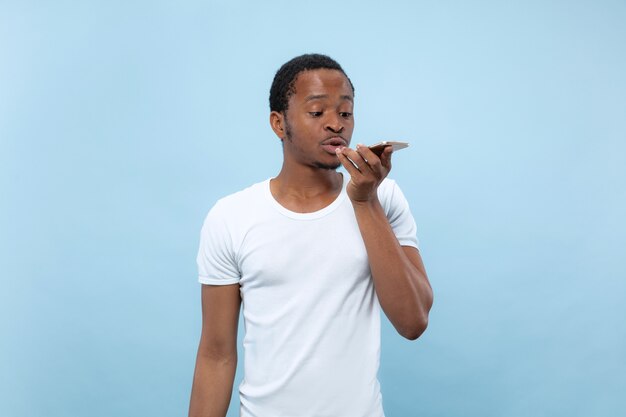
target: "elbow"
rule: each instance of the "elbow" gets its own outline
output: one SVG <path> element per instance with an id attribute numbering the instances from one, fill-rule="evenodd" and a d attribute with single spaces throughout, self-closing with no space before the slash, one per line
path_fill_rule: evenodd
<path id="1" fill-rule="evenodd" d="M 197 355 L 199 359 L 216 363 L 226 364 L 237 363 L 238 355 L 236 345 L 232 341 L 222 340 L 213 340 L 201 339 Z"/>
<path id="2" fill-rule="evenodd" d="M 428 325 L 428 317 L 426 316 L 420 318 L 413 323 L 409 325 L 405 326 L 401 329 L 398 329 L 399 334 L 405 338 L 412 341 L 418 339 L 425 331 Z"/>
<path id="3" fill-rule="evenodd" d="M 424 304 L 417 308 L 418 313 L 411 316 L 411 320 L 406 323 L 398 329 L 399 334 L 405 338 L 412 341 L 417 339 L 424 333 L 428 326 L 429 314 L 433 304 L 433 300 L 432 289 L 424 301 Z"/>
<path id="4" fill-rule="evenodd" d="M 432 295 L 426 305 L 419 308 L 417 314 L 412 314 L 409 320 L 405 321 L 405 323 L 397 328 L 400 335 L 409 340 L 416 340 L 424 333 L 428 326 L 429 318 L 429 313 L 432 306 Z"/>

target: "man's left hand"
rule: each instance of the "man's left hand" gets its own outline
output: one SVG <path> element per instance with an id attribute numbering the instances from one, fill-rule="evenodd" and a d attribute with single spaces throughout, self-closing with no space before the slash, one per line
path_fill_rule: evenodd
<path id="1" fill-rule="evenodd" d="M 347 187 L 347 194 L 353 203 L 365 203 L 372 202 L 377 200 L 377 188 L 391 170 L 391 155 L 393 151 L 391 146 L 386 146 L 380 158 L 366 146 L 358 144 L 356 150 L 345 147 L 346 148 L 337 149 L 336 153 L 341 163 L 351 176 L 351 179 Z"/>

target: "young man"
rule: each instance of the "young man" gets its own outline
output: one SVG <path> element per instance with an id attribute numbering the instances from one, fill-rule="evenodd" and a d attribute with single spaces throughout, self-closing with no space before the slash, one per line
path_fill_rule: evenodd
<path id="1" fill-rule="evenodd" d="M 407 203 L 396 183 L 386 178 L 391 168 L 391 148 L 386 148 L 380 157 L 364 146 L 349 147 L 354 126 L 354 88 L 339 63 L 324 55 L 311 54 L 294 58 L 279 68 L 270 91 L 270 125 L 282 143 L 284 158 L 281 172 L 275 177 L 219 200 L 209 213 L 202 228 L 198 262 L 202 294 L 203 325 L 192 390 L 189 416 L 196 417 L 225 417 L 229 405 L 237 360 L 237 326 L 241 302 L 246 330 L 244 341 L 244 378 L 240 387 L 241 417 L 384 417 L 378 375 L 380 348 L 380 307 L 400 334 L 413 341 L 425 330 L 433 296 L 417 246 L 416 228 Z M 335 170 L 342 165 L 349 174 L 345 176 Z"/>

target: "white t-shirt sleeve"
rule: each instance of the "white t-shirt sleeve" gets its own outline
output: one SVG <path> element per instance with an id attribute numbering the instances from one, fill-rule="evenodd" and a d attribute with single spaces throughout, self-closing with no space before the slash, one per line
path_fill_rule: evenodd
<path id="1" fill-rule="evenodd" d="M 236 253 L 233 247 L 233 237 L 224 218 L 219 202 L 211 209 L 204 222 L 201 232 L 199 249 L 197 259 L 199 282 L 203 284 L 216 285 L 225 285 L 238 283 L 240 279 L 240 274 L 236 258 Z"/>
<path id="2" fill-rule="evenodd" d="M 386 213 L 392 228 L 401 246 L 411 246 L 419 249 L 419 242 L 417 236 L 417 229 L 415 221 L 410 211 L 409 204 L 401 190 L 395 181 L 390 181 L 390 185 L 388 189 Z"/>

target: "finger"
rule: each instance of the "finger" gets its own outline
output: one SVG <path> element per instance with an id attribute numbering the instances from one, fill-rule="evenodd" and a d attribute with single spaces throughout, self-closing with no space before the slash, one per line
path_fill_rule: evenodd
<path id="1" fill-rule="evenodd" d="M 357 166 L 359 171 L 364 174 L 371 171 L 371 168 L 366 160 L 362 156 L 362 155 L 355 150 L 348 148 L 343 148 L 343 154 L 349 158 Z"/>
<path id="2" fill-rule="evenodd" d="M 336 154 L 340 162 L 346 170 L 347 170 L 351 177 L 361 174 L 361 172 L 355 164 L 343 153 L 346 148 L 339 148 L 336 150 Z"/>
<path id="3" fill-rule="evenodd" d="M 358 144 L 356 150 L 359 154 L 372 170 L 376 173 L 380 173 L 381 169 L 381 163 L 380 159 L 377 154 L 368 147 L 362 144 Z"/>
<path id="4" fill-rule="evenodd" d="M 388 173 L 391 169 L 391 165 L 392 167 L 391 161 L 393 150 L 392 146 L 387 146 L 381 155 L 380 160 L 382 165 L 387 171 Z"/>

